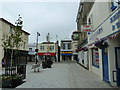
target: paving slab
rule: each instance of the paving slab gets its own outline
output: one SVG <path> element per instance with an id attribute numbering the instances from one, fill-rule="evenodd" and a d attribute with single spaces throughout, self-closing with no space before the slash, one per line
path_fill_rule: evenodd
<path id="1" fill-rule="evenodd" d="M 33 63 L 29 63 L 27 66 L 27 75 L 26 82 L 16 88 L 111 88 L 111 86 L 110 86 L 106 83 L 99 79 L 99 77 L 95 74 L 85 69 L 75 62 L 72 63 L 68 62 L 70 63 L 64 62 L 66 63 L 54 63 L 52 67 L 52 68 L 41 69 L 40 72 L 34 72 L 34 70 L 31 70 L 32 64 Z"/>

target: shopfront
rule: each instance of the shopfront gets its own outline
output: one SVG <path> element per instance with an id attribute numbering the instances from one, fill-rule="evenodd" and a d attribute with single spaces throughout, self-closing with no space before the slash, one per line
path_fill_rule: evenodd
<path id="1" fill-rule="evenodd" d="M 72 60 L 72 56 L 74 54 L 70 51 L 62 51 L 61 53 L 62 61 L 71 61 Z"/>
<path id="2" fill-rule="evenodd" d="M 120 21 L 118 17 L 116 20 L 117 15 L 120 13 L 119 9 L 115 11 L 110 14 L 110 16 L 109 16 L 100 24 L 98 26 L 93 33 L 92 32 L 88 38 L 89 52 L 89 56 L 90 60 L 89 61 L 90 71 L 91 71 L 97 74 L 103 81 L 107 82 L 112 86 L 120 86 L 120 58 L 119 60 L 120 52 Z"/>
<path id="3" fill-rule="evenodd" d="M 41 60 L 47 60 L 45 59 L 49 58 L 53 61 L 57 60 L 56 59 L 56 53 L 38 53 L 40 61 Z"/>

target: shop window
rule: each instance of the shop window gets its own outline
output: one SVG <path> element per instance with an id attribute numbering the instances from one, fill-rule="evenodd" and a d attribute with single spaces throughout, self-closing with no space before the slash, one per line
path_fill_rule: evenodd
<path id="1" fill-rule="evenodd" d="M 99 68 L 99 51 L 97 47 L 96 49 L 92 49 L 92 65 L 98 68 Z"/>

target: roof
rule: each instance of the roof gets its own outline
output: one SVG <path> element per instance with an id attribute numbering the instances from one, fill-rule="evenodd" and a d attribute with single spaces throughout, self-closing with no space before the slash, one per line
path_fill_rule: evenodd
<path id="1" fill-rule="evenodd" d="M 0 20 L 10 25 L 15 27 L 16 26 L 3 18 L 0 18 Z M 23 30 L 22 29 L 23 32 L 29 35 L 31 34 L 27 32 Z"/>

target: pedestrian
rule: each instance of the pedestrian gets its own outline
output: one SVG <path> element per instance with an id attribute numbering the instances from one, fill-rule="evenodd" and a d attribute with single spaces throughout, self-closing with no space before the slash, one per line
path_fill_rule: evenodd
<path id="1" fill-rule="evenodd" d="M 47 67 L 50 68 L 51 68 L 52 63 L 53 64 L 52 60 L 48 58 L 47 61 Z"/>
<path id="2" fill-rule="evenodd" d="M 42 63 L 42 67 L 43 69 L 47 68 L 47 60 L 43 60 Z"/>

